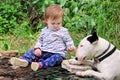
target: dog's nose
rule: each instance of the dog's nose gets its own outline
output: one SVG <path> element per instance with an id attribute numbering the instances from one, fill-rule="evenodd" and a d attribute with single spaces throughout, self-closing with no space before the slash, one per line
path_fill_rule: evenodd
<path id="1" fill-rule="evenodd" d="M 77 56 L 75 59 L 76 60 L 78 60 Z"/>

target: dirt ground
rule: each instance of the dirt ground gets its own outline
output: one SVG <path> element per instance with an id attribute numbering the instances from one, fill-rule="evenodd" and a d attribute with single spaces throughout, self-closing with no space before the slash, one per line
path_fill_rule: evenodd
<path id="1" fill-rule="evenodd" d="M 30 67 L 22 68 L 18 67 L 20 68 L 13 69 L 11 64 L 9 62 L 9 58 L 3 58 L 5 59 L 0 59 L 0 80 L 98 80 L 100 79 L 89 77 L 81 77 L 75 76 L 75 75 L 70 73 L 64 69 L 60 67 L 61 66 L 46 69 L 42 69 L 35 72 L 30 69 Z"/>

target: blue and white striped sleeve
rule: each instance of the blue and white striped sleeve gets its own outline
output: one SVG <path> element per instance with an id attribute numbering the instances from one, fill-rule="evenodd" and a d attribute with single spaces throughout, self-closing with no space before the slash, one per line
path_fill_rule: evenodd
<path id="1" fill-rule="evenodd" d="M 74 46 L 74 43 L 67 29 L 65 32 L 64 30 L 64 35 L 63 40 L 66 45 L 67 49 L 71 46 Z"/>
<path id="2" fill-rule="evenodd" d="M 43 42 L 43 30 L 40 34 L 40 35 L 37 40 L 37 42 L 34 48 L 40 48 L 41 49 Z"/>

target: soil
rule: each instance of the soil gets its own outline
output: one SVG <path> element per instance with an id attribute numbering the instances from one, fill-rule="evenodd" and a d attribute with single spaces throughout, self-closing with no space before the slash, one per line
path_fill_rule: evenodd
<path id="1" fill-rule="evenodd" d="M 45 69 L 42 69 L 35 72 L 30 69 L 30 66 L 29 66 L 25 68 L 17 67 L 19 68 L 13 69 L 11 64 L 9 62 L 9 58 L 5 58 L 1 59 L 0 57 L 0 80 L 101 80 L 93 77 L 79 77 L 73 74 L 72 74 L 59 66 Z"/>

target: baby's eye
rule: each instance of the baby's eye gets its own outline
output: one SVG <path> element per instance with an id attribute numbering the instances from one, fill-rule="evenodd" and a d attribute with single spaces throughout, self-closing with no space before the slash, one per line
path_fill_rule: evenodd
<path id="1" fill-rule="evenodd" d="M 50 23 L 53 25 L 55 25 L 55 23 Z"/>
<path id="2" fill-rule="evenodd" d="M 56 23 L 59 25 L 60 25 L 60 23 Z"/>

